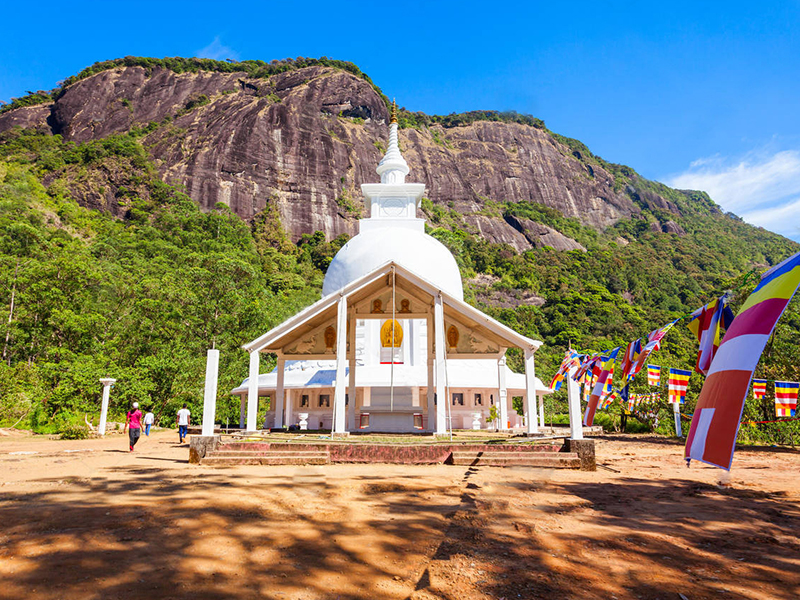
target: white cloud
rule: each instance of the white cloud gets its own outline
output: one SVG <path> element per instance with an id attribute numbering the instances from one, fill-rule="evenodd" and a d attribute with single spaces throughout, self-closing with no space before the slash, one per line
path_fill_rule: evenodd
<path id="1" fill-rule="evenodd" d="M 196 52 L 196 56 L 200 58 L 207 58 L 217 60 L 222 60 L 226 59 L 239 60 L 239 54 L 231 48 L 222 44 L 219 36 L 216 36 L 210 44 Z"/>
<path id="2" fill-rule="evenodd" d="M 741 215 L 746 221 L 763 227 L 770 230 L 781 234 L 800 242 L 800 196 L 787 202 L 779 204 L 773 207 L 747 212 Z"/>
<path id="3" fill-rule="evenodd" d="M 790 150 L 771 152 L 760 149 L 734 160 L 717 155 L 698 159 L 692 162 L 687 170 L 666 179 L 668 185 L 681 189 L 694 189 L 706 191 L 720 206 L 741 216 L 747 221 L 800 241 L 800 151 Z"/>

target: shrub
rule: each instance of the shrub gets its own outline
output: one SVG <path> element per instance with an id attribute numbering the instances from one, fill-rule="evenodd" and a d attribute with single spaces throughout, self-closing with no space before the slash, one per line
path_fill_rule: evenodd
<path id="1" fill-rule="evenodd" d="M 89 431 L 86 426 L 78 424 L 68 424 L 63 426 L 59 432 L 60 436 L 60 439 L 69 440 L 74 440 L 87 439 L 89 436 Z"/>

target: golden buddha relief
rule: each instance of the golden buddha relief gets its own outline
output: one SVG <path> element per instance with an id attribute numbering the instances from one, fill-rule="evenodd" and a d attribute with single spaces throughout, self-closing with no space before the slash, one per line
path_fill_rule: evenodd
<path id="1" fill-rule="evenodd" d="M 382 301 L 379 299 L 375 299 L 372 304 L 372 308 L 371 313 L 374 314 L 378 314 L 383 312 L 382 307 Z"/>
<path id="2" fill-rule="evenodd" d="M 336 329 L 332 326 L 328 326 L 324 332 L 324 339 L 327 350 L 333 350 L 336 343 L 337 336 Z"/>
<path id="3" fill-rule="evenodd" d="M 382 326 L 380 332 L 381 346 L 384 348 L 388 348 L 392 347 L 397 348 L 401 347 L 403 339 L 403 331 L 401 325 L 396 320 L 388 319 Z"/>
<path id="4" fill-rule="evenodd" d="M 446 337 L 448 345 L 451 351 L 455 350 L 458 345 L 460 335 L 458 329 L 452 324 L 447 331 Z"/>

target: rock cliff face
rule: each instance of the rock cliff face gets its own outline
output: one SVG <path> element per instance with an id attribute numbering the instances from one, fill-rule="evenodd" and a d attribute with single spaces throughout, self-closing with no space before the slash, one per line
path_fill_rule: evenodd
<path id="1" fill-rule="evenodd" d="M 329 67 L 311 67 L 254 80 L 241 73 L 177 73 L 161 68 L 149 72 L 139 66 L 107 70 L 73 84 L 53 104 L 17 109 L 0 115 L 0 133 L 15 126 L 44 128 L 76 142 L 101 138 L 153 122 L 160 124 L 142 140 L 166 181 L 180 184 L 205 209 L 224 202 L 243 218 L 248 220 L 269 206 L 276 209 L 292 239 L 321 229 L 329 238 L 342 233 L 355 234 L 362 206 L 360 184 L 379 180 L 374 170 L 381 157 L 388 133 L 388 113 L 383 100 L 367 81 Z M 660 196 L 641 198 L 623 189 L 615 191 L 614 176 L 600 167 L 587 165 L 546 131 L 525 125 L 494 122 L 477 122 L 455 128 L 403 129 L 400 133 L 402 150 L 412 170 L 408 180 L 425 183 L 430 200 L 461 213 L 466 223 L 491 241 L 510 243 L 519 250 L 545 245 L 560 249 L 581 249 L 579 243 L 534 221 L 485 216 L 486 202 L 534 201 L 600 229 L 640 211 L 636 201 L 668 210 L 678 210 Z M 85 203 L 122 212 L 114 203 L 94 201 L 85 189 L 80 195 Z"/>

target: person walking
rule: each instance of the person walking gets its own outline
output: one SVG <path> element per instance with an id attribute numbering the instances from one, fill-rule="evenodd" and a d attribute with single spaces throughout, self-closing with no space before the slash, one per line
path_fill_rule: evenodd
<path id="1" fill-rule="evenodd" d="M 178 410 L 177 415 L 177 421 L 179 432 L 179 443 L 183 443 L 187 435 L 188 427 L 190 424 L 190 412 L 188 408 L 186 403 L 184 403 L 182 409 Z"/>
<path id="2" fill-rule="evenodd" d="M 126 414 L 126 423 L 125 427 L 129 434 L 130 451 L 133 452 L 134 448 L 140 437 L 141 433 L 141 424 L 142 414 L 139 408 L 138 402 L 134 402 L 132 406 L 132 410 Z"/>
<path id="3" fill-rule="evenodd" d="M 143 423 L 145 427 L 145 435 L 149 437 L 151 427 L 154 422 L 154 415 L 151 409 L 148 409 L 148 412 L 145 414 Z"/>

